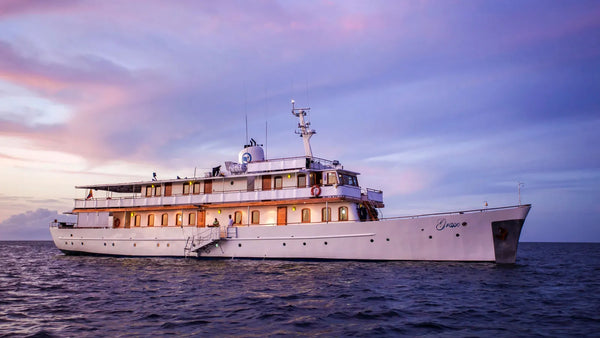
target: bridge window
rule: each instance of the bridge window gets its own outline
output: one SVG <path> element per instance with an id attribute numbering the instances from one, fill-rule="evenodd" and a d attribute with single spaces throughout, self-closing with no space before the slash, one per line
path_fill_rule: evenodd
<path id="1" fill-rule="evenodd" d="M 325 222 L 330 222 L 331 220 L 331 208 L 327 207 L 329 208 L 322 208 L 322 221 Z"/>
<path id="2" fill-rule="evenodd" d="M 148 214 L 147 225 L 147 226 L 152 227 L 154 226 L 154 214 L 150 214 L 149 216 Z"/>
<path id="3" fill-rule="evenodd" d="M 256 210 L 253 210 L 251 214 L 251 220 L 252 224 L 259 224 L 260 222 L 260 211 Z"/>
<path id="4" fill-rule="evenodd" d="M 337 183 L 336 177 L 336 173 L 334 172 L 328 172 L 327 175 L 326 180 L 327 178 L 326 184 L 328 185 L 332 185 Z"/>
<path id="5" fill-rule="evenodd" d="M 168 215 L 169 214 L 166 213 L 162 214 L 161 219 L 161 225 L 164 226 L 168 226 Z"/>
<path id="6" fill-rule="evenodd" d="M 302 216 L 302 223 L 310 223 L 311 221 L 311 214 L 310 209 L 306 208 L 305 208 L 301 210 Z"/>
<path id="7" fill-rule="evenodd" d="M 348 219 L 348 208 L 344 206 L 343 206 L 338 209 L 338 220 L 341 221 L 347 221 Z"/>

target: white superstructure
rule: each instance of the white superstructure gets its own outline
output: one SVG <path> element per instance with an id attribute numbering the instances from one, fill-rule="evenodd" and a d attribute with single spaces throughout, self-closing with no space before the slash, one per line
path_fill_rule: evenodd
<path id="1" fill-rule="evenodd" d="M 529 211 L 530 205 L 380 219 L 378 209 L 384 207 L 382 191 L 362 188 L 358 181 L 358 173 L 344 168 L 339 162 L 313 157 L 309 138 L 316 133 L 305 120 L 307 108 L 298 109 L 293 106 L 292 113 L 299 118 L 298 132 L 303 139 L 305 156 L 265 160 L 263 148 L 252 139 L 239 154 L 237 162 L 228 162 L 196 177 L 113 184 L 78 186 L 88 194 L 86 199 L 76 199 L 73 212 L 79 218 L 75 224 L 53 222 L 50 229 L 54 242 L 62 252 L 93 254 L 133 256 L 178 256 L 240 258 L 327 259 L 491 261 L 502 263 L 514 263 L 521 229 Z M 98 191 L 104 191 L 105 197 L 97 198 Z"/>

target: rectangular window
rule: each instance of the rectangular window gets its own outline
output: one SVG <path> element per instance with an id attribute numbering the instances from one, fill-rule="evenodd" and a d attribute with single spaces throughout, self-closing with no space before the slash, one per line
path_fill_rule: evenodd
<path id="1" fill-rule="evenodd" d="M 193 194 L 199 194 L 200 192 L 200 182 L 195 182 L 193 185 Z"/>
<path id="2" fill-rule="evenodd" d="M 190 226 L 196 225 L 196 217 L 195 213 L 189 213 L 188 221 L 188 225 L 192 225 Z"/>
<path id="3" fill-rule="evenodd" d="M 331 208 L 327 207 L 329 208 L 322 208 L 322 222 L 330 222 L 331 220 Z"/>
<path id="4" fill-rule="evenodd" d="M 306 187 L 306 175 L 302 174 L 299 174 L 297 177 L 297 186 L 298 188 L 302 188 Z"/>
<path id="5" fill-rule="evenodd" d="M 161 196 L 161 186 L 159 185 L 155 187 L 154 190 L 154 196 Z"/>
<path id="6" fill-rule="evenodd" d="M 183 193 L 184 195 L 188 195 L 190 192 L 191 183 L 184 183 L 183 186 Z"/>
<path id="7" fill-rule="evenodd" d="M 282 189 L 282 177 L 280 176 L 276 176 L 274 179 L 274 189 Z"/>
<path id="8" fill-rule="evenodd" d="M 183 218 L 181 213 L 177 213 L 176 216 L 176 224 L 177 226 L 181 226 L 183 221 Z"/>
<path id="9" fill-rule="evenodd" d="M 137 214 L 136 213 L 134 220 L 134 226 L 136 227 L 140 227 L 141 223 L 141 215 Z"/>
<path id="10" fill-rule="evenodd" d="M 148 197 L 152 196 L 152 186 L 147 186 L 146 189 L 146 197 Z"/>
<path id="11" fill-rule="evenodd" d="M 253 210 L 251 216 L 251 220 L 252 224 L 259 224 L 260 222 L 260 212 L 257 210 Z"/>
<path id="12" fill-rule="evenodd" d="M 166 214 L 162 214 L 161 221 L 161 225 L 164 226 L 168 226 L 168 214 L 164 213 Z"/>
<path id="13" fill-rule="evenodd" d="M 332 185 L 337 183 L 336 177 L 336 173 L 334 172 L 328 172 L 327 175 L 327 183 L 325 184 Z"/>

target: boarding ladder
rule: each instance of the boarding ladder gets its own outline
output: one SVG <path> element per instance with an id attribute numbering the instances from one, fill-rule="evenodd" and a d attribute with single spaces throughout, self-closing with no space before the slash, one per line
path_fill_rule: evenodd
<path id="1" fill-rule="evenodd" d="M 221 238 L 220 233 L 220 227 L 210 227 L 199 232 L 194 235 L 187 238 L 184 250 L 184 256 L 188 257 L 195 253 L 199 256 L 200 250 L 214 243 L 219 242 Z"/>

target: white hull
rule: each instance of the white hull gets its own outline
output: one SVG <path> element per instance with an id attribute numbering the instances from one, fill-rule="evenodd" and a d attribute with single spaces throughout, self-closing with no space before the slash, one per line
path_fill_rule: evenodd
<path id="1" fill-rule="evenodd" d="M 409 217 L 367 222 L 342 222 L 299 224 L 280 226 L 252 226 L 235 227 L 230 238 L 222 238 L 205 246 L 197 251 L 191 251 L 192 256 L 219 258 L 321 259 L 375 260 L 491 261 L 501 263 L 514 263 L 521 228 L 529 210 L 529 205 L 513 207 Z M 183 257 L 191 253 L 186 247 L 190 239 L 208 228 L 183 227 L 108 228 L 67 228 L 51 227 L 51 232 L 55 245 L 63 252 L 127 256 L 166 256 Z"/>

